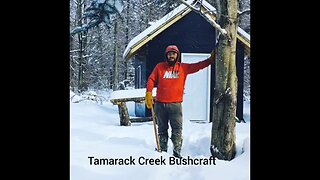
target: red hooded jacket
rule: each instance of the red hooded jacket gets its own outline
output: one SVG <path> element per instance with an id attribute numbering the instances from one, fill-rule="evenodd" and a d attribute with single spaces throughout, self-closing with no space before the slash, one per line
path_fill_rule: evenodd
<path id="1" fill-rule="evenodd" d="M 180 62 L 180 53 L 177 47 L 175 45 L 175 49 L 178 54 L 178 59 L 174 66 L 169 66 L 168 61 L 158 63 L 151 74 L 148 79 L 147 86 L 147 92 L 152 92 L 153 87 L 157 86 L 156 101 L 161 102 L 169 103 L 174 102 L 182 102 L 183 98 L 184 88 L 187 75 L 197 72 L 202 69 L 208 66 L 214 62 L 214 59 L 209 58 L 205 60 L 195 63 L 188 64 Z M 167 47 L 166 52 L 170 51 Z"/>

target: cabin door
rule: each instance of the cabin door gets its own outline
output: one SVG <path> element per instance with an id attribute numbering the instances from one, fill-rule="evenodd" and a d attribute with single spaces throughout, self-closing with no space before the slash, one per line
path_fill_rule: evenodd
<path id="1" fill-rule="evenodd" d="M 183 119 L 195 122 L 209 122 L 210 112 L 210 89 L 211 65 L 193 74 L 189 74 L 187 77 L 184 93 L 184 100 L 182 104 L 183 110 Z M 211 55 L 209 54 L 187 53 L 181 53 L 181 61 L 184 63 L 195 63 L 206 59 Z"/>

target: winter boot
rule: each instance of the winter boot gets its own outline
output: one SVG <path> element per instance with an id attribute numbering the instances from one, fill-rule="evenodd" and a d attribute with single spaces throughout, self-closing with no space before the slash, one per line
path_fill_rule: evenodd
<path id="1" fill-rule="evenodd" d="M 182 135 L 178 134 L 172 134 L 171 138 L 173 145 L 173 156 L 178 158 L 182 158 L 182 156 L 180 155 L 182 144 L 183 138 L 182 140 Z"/>
<path id="2" fill-rule="evenodd" d="M 157 135 L 159 136 L 159 140 L 160 146 L 162 152 L 167 152 L 168 142 L 168 134 L 166 133 L 161 134 Z"/>

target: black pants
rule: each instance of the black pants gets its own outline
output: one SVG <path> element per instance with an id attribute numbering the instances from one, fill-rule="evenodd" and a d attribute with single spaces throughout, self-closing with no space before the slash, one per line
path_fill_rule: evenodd
<path id="1" fill-rule="evenodd" d="M 164 134 L 168 134 L 168 127 L 169 122 L 172 130 L 172 135 L 182 136 L 182 129 L 183 125 L 182 112 L 182 104 L 178 102 L 179 103 L 166 103 L 156 102 L 155 104 L 155 108 L 156 118 L 158 126 L 158 131 L 159 135 Z"/>

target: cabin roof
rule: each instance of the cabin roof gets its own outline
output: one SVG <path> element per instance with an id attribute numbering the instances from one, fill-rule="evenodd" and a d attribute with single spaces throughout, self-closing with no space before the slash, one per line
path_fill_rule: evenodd
<path id="1" fill-rule="evenodd" d="M 125 59 L 129 59 L 137 53 L 140 48 L 141 48 L 159 34 L 192 11 L 192 10 L 185 5 L 181 4 L 176 8 L 154 23 L 146 29 L 131 40 L 128 44 L 123 54 L 123 58 Z M 237 32 L 237 37 L 245 46 L 246 52 L 250 51 L 250 35 L 243 30 L 239 26 Z M 211 14 L 210 18 L 216 19 L 216 9 L 207 2 L 208 1 L 203 0 L 201 6 L 201 11 L 210 12 Z M 194 0 L 188 0 L 185 2 L 191 5 L 192 1 Z"/>

